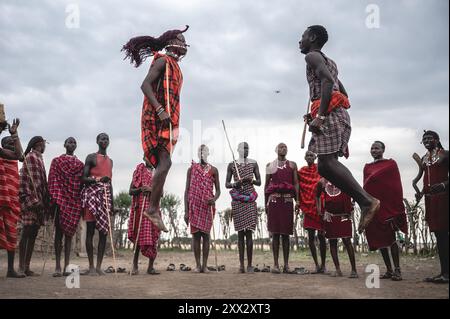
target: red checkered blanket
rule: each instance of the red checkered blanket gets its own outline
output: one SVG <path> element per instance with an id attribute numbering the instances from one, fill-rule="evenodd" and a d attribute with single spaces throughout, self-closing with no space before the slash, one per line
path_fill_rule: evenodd
<path id="1" fill-rule="evenodd" d="M 208 204 L 208 200 L 214 197 L 213 193 L 214 179 L 212 172 L 211 165 L 208 164 L 204 169 L 201 164 L 192 162 L 190 184 L 188 196 L 189 204 L 189 221 L 191 225 L 203 232 L 209 233 L 212 226 L 212 215 L 211 208 Z"/>
<path id="2" fill-rule="evenodd" d="M 59 218 L 61 229 L 65 235 L 72 236 L 75 234 L 81 215 L 81 178 L 83 171 L 84 165 L 78 158 L 64 154 L 58 157 L 54 158 L 51 164 L 49 172 L 48 183 L 49 192 L 51 197 L 52 203 L 57 204 L 59 208 Z"/>
<path id="3" fill-rule="evenodd" d="M 149 195 L 145 195 L 141 193 L 139 195 L 133 196 L 132 201 L 128 226 L 128 237 L 130 241 L 134 243 L 139 230 L 138 244 L 142 254 L 149 258 L 155 259 L 157 254 L 157 246 L 160 234 L 160 230 L 147 218 L 143 217 L 141 220 L 141 215 L 149 206 Z M 133 174 L 132 186 L 135 188 L 152 185 L 152 172 L 148 170 L 145 164 L 140 163 L 136 168 Z M 139 222 L 141 222 L 140 231 L 139 228 Z"/>

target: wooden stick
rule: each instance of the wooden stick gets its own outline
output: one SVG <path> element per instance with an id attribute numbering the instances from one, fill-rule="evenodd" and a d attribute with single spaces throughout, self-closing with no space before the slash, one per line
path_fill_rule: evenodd
<path id="1" fill-rule="evenodd" d="M 308 124 L 306 119 L 305 118 L 304 123 L 305 121 L 302 135 L 301 144 L 301 149 L 304 149 L 305 145 L 306 132 Z M 310 106 L 310 100 L 308 99 L 307 109 L 306 114 L 309 114 Z"/>
<path id="2" fill-rule="evenodd" d="M 166 70 L 165 74 L 166 82 L 166 109 L 170 118 L 169 127 L 170 151 L 169 149 L 170 155 L 172 155 L 173 149 L 173 135 L 171 118 L 170 99 L 169 91 L 169 87 L 168 68 L 168 63 L 166 60 Z"/>
<path id="3" fill-rule="evenodd" d="M 230 143 L 227 132 L 225 125 L 225 123 L 223 119 L 222 122 L 225 134 L 230 150 L 232 154 L 233 161 L 236 171 L 237 175 L 239 180 L 242 180 L 241 179 L 238 168 L 236 162 L 233 150 Z"/>
<path id="4" fill-rule="evenodd" d="M 217 250 L 215 236 L 214 216 L 214 210 L 212 205 L 211 208 L 212 223 L 213 237 L 213 247 L 215 255 L 215 261 L 216 271 L 219 272 L 218 263 L 217 254 Z"/>
<path id="5" fill-rule="evenodd" d="M 111 243 L 113 257 L 114 269 L 115 274 L 117 277 L 117 266 L 115 254 L 114 244 L 112 232 L 111 218 L 110 218 L 108 201 L 107 196 L 107 190 L 106 183 L 103 183 L 104 187 L 104 196 L 106 208 L 107 218 L 108 216 L 109 231 Z"/>
<path id="6" fill-rule="evenodd" d="M 144 210 L 145 204 L 147 197 L 147 195 L 144 195 L 143 198 L 141 210 L 139 220 L 138 229 L 137 234 L 135 240 L 134 250 L 133 259 L 135 255 L 137 250 L 139 237 L 142 223 L 142 218 Z M 136 219 L 136 218 L 133 219 L 133 225 Z M 132 274 L 132 269 L 130 272 L 130 277 Z M 134 232 L 134 227 L 133 230 Z"/>

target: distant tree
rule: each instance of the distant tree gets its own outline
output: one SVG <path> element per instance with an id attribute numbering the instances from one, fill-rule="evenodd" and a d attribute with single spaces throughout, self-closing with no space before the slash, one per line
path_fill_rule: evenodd
<path id="1" fill-rule="evenodd" d="M 175 241 L 177 245 L 181 249 L 181 245 L 179 233 L 179 228 L 180 218 L 181 214 L 179 214 L 179 210 L 181 206 L 181 200 L 178 196 L 169 193 L 165 193 L 161 199 L 160 206 L 163 215 L 168 223 L 169 234 L 169 238 L 172 248 Z"/>
<path id="2" fill-rule="evenodd" d="M 220 222 L 224 239 L 224 247 L 226 250 L 228 245 L 228 249 L 231 249 L 231 244 L 229 240 L 231 216 L 232 212 L 231 208 L 228 208 L 223 211 L 219 213 Z"/>
<path id="3" fill-rule="evenodd" d="M 125 247 L 125 243 L 126 241 L 125 236 L 127 229 L 124 229 L 124 224 L 127 222 L 130 215 L 131 200 L 131 196 L 126 192 L 122 191 L 117 195 L 114 198 L 115 213 L 113 223 L 114 244 L 116 248 L 117 247 L 121 248 Z"/>

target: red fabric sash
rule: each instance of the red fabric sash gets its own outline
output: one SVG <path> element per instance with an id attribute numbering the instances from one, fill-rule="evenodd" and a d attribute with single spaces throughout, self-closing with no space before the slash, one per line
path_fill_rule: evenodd
<path id="1" fill-rule="evenodd" d="M 345 95 L 338 91 L 333 91 L 332 93 L 330 102 L 328 107 L 327 114 L 328 114 L 334 110 L 335 108 L 342 107 L 346 109 L 350 109 L 350 104 L 349 100 Z M 319 110 L 321 99 L 320 99 L 313 101 L 311 105 L 311 115 L 314 119 L 317 115 Z"/>

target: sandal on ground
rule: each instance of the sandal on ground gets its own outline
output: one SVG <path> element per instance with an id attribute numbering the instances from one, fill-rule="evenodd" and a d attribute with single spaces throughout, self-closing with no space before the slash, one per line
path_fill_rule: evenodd
<path id="1" fill-rule="evenodd" d="M 118 273 L 126 273 L 126 269 L 124 268 L 118 267 L 117 270 Z"/>
<path id="2" fill-rule="evenodd" d="M 380 276 L 380 279 L 391 279 L 393 275 L 393 273 L 388 271 L 386 273 Z"/>
<path id="3" fill-rule="evenodd" d="M 114 273 L 115 271 L 114 267 L 113 266 L 109 266 L 105 271 L 105 273 Z"/>
<path id="4" fill-rule="evenodd" d="M 401 272 L 399 268 L 396 268 L 392 276 L 391 280 L 396 281 L 402 281 L 402 277 Z"/>
<path id="5" fill-rule="evenodd" d="M 261 271 L 258 266 L 259 265 L 256 265 L 253 270 L 255 273 L 258 272 L 260 272 Z"/>
<path id="6" fill-rule="evenodd" d="M 57 271 L 53 273 L 52 276 L 52 277 L 57 278 L 58 277 L 62 277 L 63 275 L 61 271 Z"/>
<path id="7" fill-rule="evenodd" d="M 186 264 L 180 264 L 180 271 L 191 271 L 191 268 L 190 267 L 185 265 Z"/>
<path id="8" fill-rule="evenodd" d="M 161 273 L 159 272 L 154 268 L 152 268 L 146 272 L 148 273 L 146 274 L 153 275 L 158 275 Z"/>
<path id="9" fill-rule="evenodd" d="M 226 270 L 225 265 L 220 265 L 218 268 L 219 271 L 225 271 Z"/>
<path id="10" fill-rule="evenodd" d="M 265 266 L 265 264 L 261 270 L 261 272 L 268 272 L 266 273 L 271 272 L 271 270 L 270 266 Z"/>
<path id="11" fill-rule="evenodd" d="M 435 279 L 431 282 L 438 284 L 447 284 L 449 283 L 449 279 L 447 275 L 447 277 L 443 275 L 440 276 L 436 278 L 433 278 Z"/>
<path id="12" fill-rule="evenodd" d="M 424 282 L 433 283 L 435 279 L 436 279 L 442 276 L 442 274 L 437 275 L 432 277 L 428 277 L 423 280 Z"/>
<path id="13" fill-rule="evenodd" d="M 175 264 L 172 263 L 168 265 L 166 269 L 168 271 L 175 271 L 176 267 Z"/>
<path id="14" fill-rule="evenodd" d="M 273 269 L 272 267 L 271 273 L 276 274 L 280 274 L 281 272 L 279 267 L 274 267 Z"/>
<path id="15" fill-rule="evenodd" d="M 299 275 L 303 275 L 311 273 L 303 267 L 297 267 L 295 268 L 294 269 L 295 273 Z"/>
<path id="16" fill-rule="evenodd" d="M 40 276 L 40 275 L 30 270 L 27 270 L 23 273 L 28 277 L 36 277 Z"/>
<path id="17" fill-rule="evenodd" d="M 296 274 L 295 270 L 292 270 L 288 267 L 283 267 L 283 274 Z"/>

